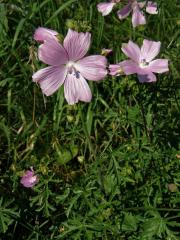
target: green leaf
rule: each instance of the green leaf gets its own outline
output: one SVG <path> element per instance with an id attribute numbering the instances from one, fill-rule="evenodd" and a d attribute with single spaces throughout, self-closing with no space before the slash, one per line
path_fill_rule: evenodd
<path id="1" fill-rule="evenodd" d="M 58 163 L 62 164 L 66 164 L 67 163 L 77 156 L 78 152 L 78 147 L 74 145 L 69 146 L 69 149 L 62 149 L 62 150 L 57 146 L 59 145 L 55 144 L 56 150 L 58 157 L 57 159 Z"/>
<path id="2" fill-rule="evenodd" d="M 130 213 L 124 213 L 124 220 L 122 226 L 122 230 L 125 231 L 136 231 L 137 229 L 139 220 L 137 216 L 135 216 Z"/>
<path id="3" fill-rule="evenodd" d="M 18 209 L 14 208 L 10 208 L 10 205 L 14 202 L 12 201 L 7 201 L 6 203 L 5 199 L 3 203 L 3 198 L 1 198 L 0 201 L 0 232 L 2 233 L 6 233 L 7 229 L 8 231 L 8 226 L 14 222 L 14 218 L 15 218 L 19 217 L 19 213 L 16 210 Z"/>
<path id="4" fill-rule="evenodd" d="M 20 32 L 24 27 L 24 23 L 26 19 L 24 18 L 22 18 L 19 23 L 16 29 L 16 30 L 12 44 L 12 48 L 14 48 L 18 38 Z"/>

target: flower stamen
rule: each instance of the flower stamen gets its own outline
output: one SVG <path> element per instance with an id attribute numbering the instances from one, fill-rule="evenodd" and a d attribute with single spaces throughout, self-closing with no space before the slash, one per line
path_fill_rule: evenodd
<path id="1" fill-rule="evenodd" d="M 142 68 L 144 68 L 148 66 L 149 65 L 148 61 L 147 63 L 145 59 L 142 59 L 140 62 L 139 66 Z"/>
<path id="2" fill-rule="evenodd" d="M 72 61 L 69 61 L 66 65 L 66 66 L 68 70 L 69 75 L 70 74 L 74 74 L 74 75 L 78 80 L 80 77 L 80 72 L 76 70 L 75 65 L 76 64 Z"/>

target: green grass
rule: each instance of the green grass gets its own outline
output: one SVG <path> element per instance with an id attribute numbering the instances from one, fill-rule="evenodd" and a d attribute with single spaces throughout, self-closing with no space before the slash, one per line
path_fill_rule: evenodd
<path id="1" fill-rule="evenodd" d="M 1 95 L 0 100 L 0 234 L 2 240 L 16 239 L 21 240 L 47 240 L 51 239 L 84 240 L 106 239 L 125 240 L 178 240 L 179 218 L 179 211 L 178 206 L 180 196 L 178 190 L 180 182 L 179 165 L 179 111 L 180 105 L 178 88 L 179 72 L 179 61 L 178 52 L 180 48 L 179 27 L 179 7 L 176 0 L 158 0 L 159 15 L 147 15 L 147 25 L 133 30 L 131 24 L 131 16 L 120 23 L 116 16 L 116 10 L 104 19 L 97 11 L 96 6 L 99 1 L 93 0 L 45 0 L 39 1 L 5 0 L 0 2 L 0 91 Z M 153 84 L 139 84 L 135 75 L 127 77 L 123 76 L 115 78 L 109 77 L 98 83 L 88 81 L 94 96 L 90 104 L 80 103 L 70 107 L 64 99 L 63 88 L 49 98 L 43 97 L 40 89 L 32 80 L 32 74 L 43 66 L 36 57 L 38 44 L 32 38 L 34 31 L 39 26 L 45 26 L 56 30 L 65 37 L 68 27 L 81 31 L 92 31 L 92 43 L 89 53 L 100 54 L 102 48 L 113 48 L 113 54 L 107 58 L 111 64 L 126 59 L 121 50 L 121 44 L 130 39 L 141 44 L 144 38 L 162 42 L 161 57 L 169 59 L 170 69 L 168 73 L 158 75 L 158 81 Z M 20 183 L 20 178 L 24 170 L 28 169 L 32 165 L 41 180 L 33 190 L 24 188 Z"/>

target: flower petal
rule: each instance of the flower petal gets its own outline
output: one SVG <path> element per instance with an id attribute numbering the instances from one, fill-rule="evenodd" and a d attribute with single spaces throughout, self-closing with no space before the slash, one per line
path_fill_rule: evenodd
<path id="1" fill-rule="evenodd" d="M 38 179 L 37 175 L 34 175 L 34 171 L 27 170 L 22 177 L 20 181 L 20 182 L 24 187 L 31 188 L 37 183 L 39 179 Z"/>
<path id="2" fill-rule="evenodd" d="M 70 73 L 72 74 L 68 74 L 64 85 L 64 91 L 65 97 L 68 103 L 68 104 L 72 105 L 78 102 L 79 100 L 85 102 L 90 102 L 92 98 L 91 90 L 90 89 L 85 79 L 78 73 L 78 77 L 75 73 Z"/>
<path id="3" fill-rule="evenodd" d="M 83 77 L 89 80 L 93 80 L 95 81 L 103 79 L 107 74 L 106 65 L 107 67 L 107 60 L 104 56 L 98 55 L 93 55 L 84 58 L 78 61 L 76 65 L 76 69 L 81 73 Z"/>
<path id="4" fill-rule="evenodd" d="M 146 8 L 146 12 L 150 14 L 158 14 L 157 5 L 157 3 L 156 2 L 148 1 Z"/>
<path id="5" fill-rule="evenodd" d="M 38 55 L 39 59 L 43 62 L 49 65 L 55 66 L 59 66 L 63 64 L 67 63 L 68 59 L 67 53 L 66 52 L 62 45 L 57 41 L 54 39 L 50 39 L 49 37 L 44 43 L 39 46 Z"/>
<path id="6" fill-rule="evenodd" d="M 128 44 L 123 44 L 121 50 L 122 48 L 123 53 L 130 58 L 136 62 L 139 62 L 140 58 L 140 52 L 141 54 L 139 46 L 131 41 L 129 41 Z"/>
<path id="7" fill-rule="evenodd" d="M 56 37 L 54 36 L 58 35 L 58 32 L 55 31 L 47 28 L 46 28 L 41 27 L 37 28 L 34 34 L 34 38 L 33 36 L 34 40 L 35 40 L 39 42 L 44 42 L 44 40 L 47 40 L 49 38 L 55 38 L 56 40 Z"/>
<path id="8" fill-rule="evenodd" d="M 67 34 L 64 40 L 64 47 L 66 50 L 68 54 L 69 58 L 69 60 L 74 61 L 76 61 L 84 57 L 88 50 L 90 45 L 91 35 L 89 32 L 83 33 L 79 33 L 70 29 L 69 29 Z"/>
<path id="9" fill-rule="evenodd" d="M 147 60 L 145 61 L 149 62 L 156 57 L 159 53 L 161 45 L 161 44 L 160 40 L 159 42 L 151 41 L 145 39 L 143 42 L 143 44 L 141 48 L 141 58 Z"/>
<path id="10" fill-rule="evenodd" d="M 38 180 L 37 176 L 31 176 L 33 177 L 28 178 L 30 177 L 23 177 L 20 182 L 21 182 L 21 183 L 24 187 L 31 188 L 38 182 Z"/>
<path id="11" fill-rule="evenodd" d="M 126 60 L 122 62 L 120 62 L 121 67 L 123 71 L 126 75 L 130 75 L 136 73 L 138 73 L 140 69 L 139 68 L 138 64 L 135 62 L 131 60 Z"/>
<path id="12" fill-rule="evenodd" d="M 33 77 L 33 81 L 39 83 L 43 93 L 47 96 L 49 96 L 59 89 L 59 87 L 63 84 L 67 74 L 67 69 L 63 66 L 58 67 L 52 66 L 48 66 L 50 67 L 44 68 L 42 69 L 33 74 L 32 79 Z"/>
<path id="13" fill-rule="evenodd" d="M 143 14 L 139 8 L 138 4 L 137 7 L 136 5 L 133 9 L 132 20 L 132 24 L 134 28 L 139 25 L 143 25 L 146 24 L 146 20 Z"/>
<path id="14" fill-rule="evenodd" d="M 99 12 L 101 12 L 103 16 L 105 16 L 109 14 L 112 10 L 114 6 L 116 3 L 99 3 L 97 6 Z"/>
<path id="15" fill-rule="evenodd" d="M 169 71 L 168 64 L 168 60 L 166 59 L 157 59 L 149 63 L 149 70 L 156 73 L 163 73 Z"/>
<path id="16" fill-rule="evenodd" d="M 149 73 L 145 75 L 140 75 L 138 74 L 139 83 L 140 82 L 142 83 L 147 82 L 156 82 L 157 81 L 156 77 L 153 73 Z"/>
<path id="17" fill-rule="evenodd" d="M 127 4 L 124 8 L 123 8 L 117 12 L 119 19 L 121 20 L 125 18 L 129 15 L 132 10 L 132 3 Z"/>
<path id="18" fill-rule="evenodd" d="M 109 65 L 109 74 L 113 76 L 118 76 L 122 74 L 123 72 L 122 68 L 120 63 L 116 63 L 118 64 L 113 64 Z"/>

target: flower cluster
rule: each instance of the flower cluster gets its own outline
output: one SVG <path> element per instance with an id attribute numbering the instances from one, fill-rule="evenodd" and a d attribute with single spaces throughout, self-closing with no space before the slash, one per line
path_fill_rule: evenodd
<path id="1" fill-rule="evenodd" d="M 98 81 L 104 79 L 108 73 L 112 76 L 137 74 L 138 79 L 140 83 L 149 82 L 153 82 L 157 81 L 155 73 L 163 73 L 169 71 L 167 59 L 153 59 L 160 53 L 161 42 L 157 40 L 157 42 L 144 39 L 141 48 L 131 40 L 126 44 L 122 44 L 121 51 L 130 59 L 114 64 L 108 64 L 106 56 L 112 52 L 112 49 L 102 49 L 101 55 L 96 55 L 86 56 L 87 53 L 90 47 L 91 39 L 91 34 L 88 32 L 85 33 L 79 32 L 69 29 L 63 42 L 60 38 L 58 32 L 46 28 L 40 27 L 36 29 L 33 39 L 40 43 L 38 50 L 38 59 L 49 66 L 39 70 L 33 74 L 32 78 L 34 82 L 38 83 L 43 93 L 47 96 L 51 95 L 64 85 L 64 92 L 65 98 L 70 105 L 74 104 L 80 101 L 86 102 L 90 102 L 92 98 L 92 94 L 89 86 L 86 80 Z M 157 4 L 151 1 L 139 2 L 136 0 L 128 0 L 128 4 L 117 12 L 119 19 L 125 19 L 132 11 L 132 21 L 133 27 L 145 24 L 146 20 L 142 10 L 144 7 L 149 14 L 157 14 Z M 34 172 L 33 168 L 31 166 L 31 170 L 27 170 L 22 177 L 20 182 L 24 187 L 31 188 L 39 181 L 38 177 Z M 108 15 L 116 4 L 122 1 L 120 0 L 112 0 L 107 3 L 99 3 L 97 6 L 98 10 L 104 16 Z"/>
<path id="2" fill-rule="evenodd" d="M 136 0 L 128 0 L 128 4 L 123 7 L 122 9 L 117 12 L 117 14 L 120 20 L 124 19 L 125 18 L 132 12 L 132 24 L 134 28 L 139 25 L 143 25 L 146 24 L 146 20 L 144 15 L 143 12 L 144 7 L 146 11 L 146 12 L 150 14 L 156 14 L 158 13 L 157 8 L 157 4 L 156 2 L 148 1 L 146 5 L 146 1 L 140 2 L 139 2 Z M 122 0 L 111 0 L 110 2 L 106 2 L 100 3 L 97 5 L 98 11 L 102 13 L 103 16 L 105 16 L 109 14 L 112 10 L 115 5 L 121 1 Z"/>
<path id="3" fill-rule="evenodd" d="M 35 31 L 34 38 L 37 41 L 41 43 L 38 50 L 38 56 L 41 61 L 49 65 L 49 66 L 40 70 L 33 74 L 33 81 L 39 84 L 43 92 L 46 96 L 50 96 L 64 84 L 64 94 L 68 104 L 74 104 L 79 101 L 90 102 L 92 97 L 91 91 L 86 80 L 98 81 L 104 79 L 109 70 L 110 75 L 116 76 L 122 74 L 130 75 L 131 74 L 137 74 L 140 82 L 155 82 L 156 80 L 154 73 L 162 73 L 168 71 L 168 59 L 160 59 L 152 60 L 159 54 L 161 43 L 147 40 L 145 39 L 141 48 L 131 41 L 122 45 L 122 52 L 132 60 L 123 61 L 117 64 L 110 64 L 108 70 L 106 55 L 112 51 L 111 49 L 102 49 L 102 55 L 85 56 L 89 48 L 90 44 L 91 34 L 87 32 L 85 33 L 79 33 L 70 29 L 69 29 L 62 45 L 59 40 L 57 32 L 49 29 L 40 27 Z"/>

